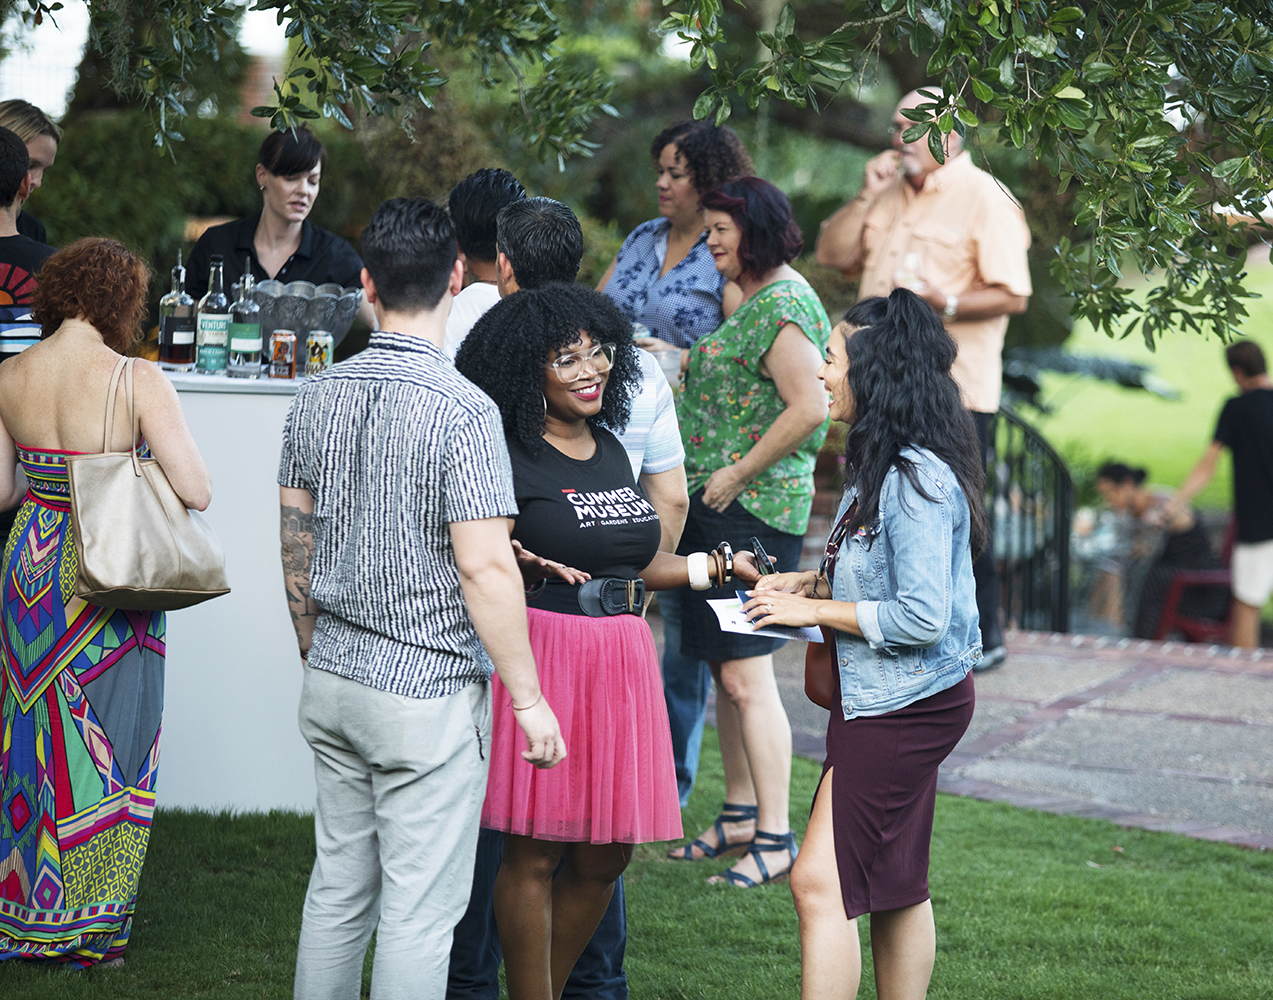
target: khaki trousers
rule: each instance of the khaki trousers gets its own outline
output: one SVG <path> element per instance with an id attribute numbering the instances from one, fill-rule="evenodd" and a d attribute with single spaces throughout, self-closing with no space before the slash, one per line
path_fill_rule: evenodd
<path id="1" fill-rule="evenodd" d="M 489 683 L 475 683 L 443 699 L 414 699 L 387 693 L 322 670 L 306 667 L 299 712 L 300 730 L 314 752 L 317 789 L 315 820 L 317 854 L 304 905 L 294 992 L 296 1000 L 357 1000 L 360 994 L 364 957 L 373 929 L 377 936 L 371 991 L 372 1000 L 429 1000 L 444 997 L 453 929 L 465 910 L 472 882 L 479 818 L 486 787 L 491 720 Z"/>

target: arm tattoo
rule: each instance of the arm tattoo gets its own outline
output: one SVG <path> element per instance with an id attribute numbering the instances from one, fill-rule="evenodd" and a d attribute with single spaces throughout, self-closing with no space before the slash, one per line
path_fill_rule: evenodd
<path id="1" fill-rule="evenodd" d="M 314 626 L 319 609 L 311 596 L 311 575 L 314 543 L 313 530 L 313 514 L 294 507 L 283 505 L 280 511 L 280 535 L 282 566 L 289 611 L 301 650 L 307 653 L 313 634 Z"/>

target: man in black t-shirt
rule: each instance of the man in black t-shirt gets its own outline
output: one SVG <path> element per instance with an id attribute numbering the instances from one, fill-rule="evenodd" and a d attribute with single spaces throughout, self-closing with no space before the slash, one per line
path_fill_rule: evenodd
<path id="1" fill-rule="evenodd" d="M 53 249 L 18 233 L 16 222 L 22 202 L 30 191 L 29 159 L 26 147 L 19 137 L 8 129 L 0 128 L 0 364 L 39 339 L 40 328 L 30 317 L 36 286 L 36 274 L 46 258 L 53 253 Z M 2 551 L 13 521 L 14 510 L 0 511 L 0 551 Z"/>
<path id="2" fill-rule="evenodd" d="M 1234 506 L 1237 531 L 1231 565 L 1233 594 L 1231 644 L 1238 647 L 1255 648 L 1259 643 L 1260 612 L 1273 592 L 1273 386 L 1262 350 L 1253 341 L 1241 341 L 1226 348 L 1226 360 L 1241 394 L 1228 400 L 1220 413 L 1212 443 L 1172 499 L 1171 507 L 1182 510 L 1213 476 L 1220 453 L 1226 446 L 1232 455 Z"/>
<path id="3" fill-rule="evenodd" d="M 36 275 L 44 260 L 53 253 L 52 248 L 20 234 L 16 223 L 23 202 L 32 190 L 27 147 L 15 133 L 6 128 L 0 128 L 0 363 L 39 340 L 39 327 L 30 317 L 36 286 Z"/>

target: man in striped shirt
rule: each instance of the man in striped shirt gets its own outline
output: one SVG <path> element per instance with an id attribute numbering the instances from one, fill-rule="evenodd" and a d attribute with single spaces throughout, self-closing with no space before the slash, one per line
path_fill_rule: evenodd
<path id="1" fill-rule="evenodd" d="M 363 234 L 363 286 L 379 323 L 367 350 L 307 382 L 297 393 L 285 426 L 279 473 L 282 552 L 286 591 L 304 670 L 299 724 L 315 755 L 317 857 L 305 900 L 294 995 L 305 1000 L 358 997 L 364 955 L 372 930 L 378 931 L 372 995 L 388 998 L 442 996 L 453 931 L 467 903 L 487 771 L 492 663 L 509 691 L 528 745 L 522 756 L 533 766 L 552 767 L 566 755 L 557 720 L 541 696 L 527 635 L 522 576 L 509 541 L 510 518 L 517 511 L 500 415 L 491 400 L 456 373 L 441 351 L 447 316 L 462 279 L 453 227 L 443 210 L 423 199 L 395 199 L 380 206 Z"/>

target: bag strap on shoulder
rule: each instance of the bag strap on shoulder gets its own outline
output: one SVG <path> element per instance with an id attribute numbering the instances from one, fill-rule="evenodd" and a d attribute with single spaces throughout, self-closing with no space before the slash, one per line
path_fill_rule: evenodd
<path id="1" fill-rule="evenodd" d="M 125 392 L 131 428 L 130 451 L 135 476 L 141 477 L 142 470 L 137 451 L 137 438 L 139 427 L 139 420 L 136 408 L 134 385 L 134 369 L 136 358 L 120 357 L 113 370 L 109 386 L 104 425 L 102 453 L 109 453 L 115 413 L 117 391 L 122 375 L 125 386 Z"/>

